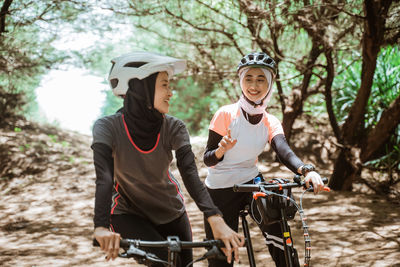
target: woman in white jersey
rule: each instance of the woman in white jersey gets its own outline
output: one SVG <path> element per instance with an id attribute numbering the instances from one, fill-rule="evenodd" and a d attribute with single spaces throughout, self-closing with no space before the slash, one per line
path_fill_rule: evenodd
<path id="1" fill-rule="evenodd" d="M 210 168 L 205 183 L 214 202 L 221 211 L 227 224 L 234 230 L 238 231 L 239 212 L 251 201 L 251 193 L 237 193 L 232 190 L 233 184 L 253 183 L 253 179 L 260 175 L 256 165 L 259 154 L 263 152 L 268 141 L 277 154 L 280 161 L 296 174 L 303 174 L 308 187 L 312 181 L 315 193 L 321 192 L 324 186 L 320 176 L 312 165 L 303 163 L 293 152 L 287 144 L 280 121 L 274 116 L 266 112 L 267 105 L 272 95 L 272 88 L 276 72 L 276 66 L 274 60 L 265 53 L 261 52 L 255 52 L 247 55 L 241 60 L 237 69 L 242 93 L 238 102 L 221 107 L 213 117 L 209 127 L 209 136 L 203 162 Z M 279 222 L 268 226 L 263 234 L 276 266 L 285 266 L 285 262 L 281 231 Z M 209 265 L 214 267 L 233 266 L 232 264 L 216 260 L 209 260 Z M 213 238 L 212 231 L 206 220 L 205 225 L 207 238 Z"/>
<path id="2" fill-rule="evenodd" d="M 189 135 L 183 122 L 177 118 L 167 115 L 172 92 L 168 80 L 175 74 L 183 71 L 186 66 L 186 61 L 148 52 L 135 52 L 112 59 L 113 66 L 110 71 L 109 79 L 114 95 L 124 97 L 123 111 L 98 119 L 93 128 L 93 141 L 92 145 L 96 175 L 96 186 L 94 220 L 94 236 L 107 255 L 107 259 L 115 259 L 118 254 L 120 237 L 153 241 L 165 240 L 169 236 L 177 236 L 184 241 L 192 240 L 191 229 L 179 183 L 173 176 L 169 169 L 173 157 L 172 153 L 174 149 L 177 161 L 177 165 L 187 190 L 210 224 L 216 239 L 224 241 L 227 260 L 231 261 L 231 252 L 235 251 L 236 260 L 238 247 L 244 244 L 242 237 L 228 227 L 225 223 L 218 208 L 214 205 L 198 174 L 190 144 Z M 184 250 L 179 254 L 180 266 L 187 266 L 192 260 L 192 250 Z M 167 260 L 167 250 L 154 248 L 148 250 L 162 259 Z M 163 266 L 163 264 L 155 264 L 151 266 Z"/>

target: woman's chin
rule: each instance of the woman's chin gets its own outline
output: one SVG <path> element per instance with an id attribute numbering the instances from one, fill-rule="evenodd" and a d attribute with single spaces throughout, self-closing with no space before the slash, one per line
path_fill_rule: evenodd
<path id="1" fill-rule="evenodd" d="M 249 101 L 250 99 L 251 101 L 257 103 L 255 102 L 260 102 L 262 98 L 263 97 L 261 97 L 257 95 L 258 96 L 249 95 L 248 97 Z"/>
<path id="2" fill-rule="evenodd" d="M 155 108 L 156 110 L 162 114 L 167 114 L 169 111 L 169 107 L 167 108 Z"/>

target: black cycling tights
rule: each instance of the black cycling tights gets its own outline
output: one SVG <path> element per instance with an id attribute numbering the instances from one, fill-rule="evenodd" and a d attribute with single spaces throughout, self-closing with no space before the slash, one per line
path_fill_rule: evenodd
<path id="1" fill-rule="evenodd" d="M 118 215 L 111 215 L 111 226 L 113 231 L 121 234 L 121 238 L 138 239 L 148 241 L 157 241 L 166 240 L 167 236 L 178 236 L 181 241 L 192 241 L 192 235 L 190 223 L 187 215 L 185 212 L 184 214 L 170 223 L 159 225 L 155 225 L 148 220 L 135 215 L 126 214 Z M 193 258 L 192 249 L 184 249 L 180 254 L 180 266 L 184 267 L 192 261 Z M 167 249 L 157 248 L 150 248 L 145 250 L 156 255 L 167 262 L 168 256 Z M 153 264 L 153 266 L 165 266 L 161 264 Z"/>
<path id="2" fill-rule="evenodd" d="M 223 213 L 223 217 L 228 226 L 235 231 L 238 231 L 239 217 L 240 210 L 244 209 L 246 205 L 250 205 L 252 197 L 252 193 L 240 193 L 234 192 L 232 188 L 212 189 L 207 188 L 214 202 Z M 266 241 L 270 253 L 277 267 L 286 267 L 285 257 L 283 247 L 282 231 L 278 222 L 265 227 L 265 229 L 261 229 Z M 209 267 L 233 267 L 233 261 L 230 265 L 225 261 L 221 260 L 209 260 Z M 204 219 L 206 236 L 209 239 L 213 239 L 213 234 L 207 220 Z M 298 260 L 296 255 L 294 266 L 299 266 Z M 246 184 L 252 184 L 251 180 Z M 295 249 L 294 253 L 297 255 L 297 251 Z"/>

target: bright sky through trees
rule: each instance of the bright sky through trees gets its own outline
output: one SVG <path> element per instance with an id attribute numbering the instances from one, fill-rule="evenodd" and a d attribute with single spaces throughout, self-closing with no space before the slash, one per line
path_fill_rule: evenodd
<path id="1" fill-rule="evenodd" d="M 67 64 L 56 70 L 52 70 L 42 79 L 40 87 L 36 89 L 37 100 L 39 105 L 40 110 L 49 122 L 55 122 L 64 128 L 86 134 L 91 134 L 91 128 L 93 123 L 100 115 L 100 110 L 105 99 L 105 95 L 102 91 L 109 88 L 104 83 L 104 77 L 100 77 L 89 74 L 87 70 L 75 68 Z M 63 37 L 53 43 L 56 48 L 65 51 L 78 51 L 93 46 L 100 38 L 92 33 L 77 33 L 68 27 L 61 29 Z"/>
<path id="2" fill-rule="evenodd" d="M 85 74 L 85 70 L 79 69 L 71 69 L 69 70 L 53 70 L 42 80 L 42 84 L 36 91 L 39 107 L 50 122 L 58 122 L 61 127 L 87 134 L 91 134 L 91 128 L 94 121 L 100 114 L 100 109 L 106 96 L 101 92 L 109 87 L 103 83 L 103 78 Z"/>

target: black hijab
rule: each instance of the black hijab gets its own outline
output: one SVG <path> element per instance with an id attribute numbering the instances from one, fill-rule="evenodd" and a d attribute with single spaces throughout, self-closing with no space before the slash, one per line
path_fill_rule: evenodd
<path id="1" fill-rule="evenodd" d="M 152 149 L 156 143 L 158 134 L 161 128 L 163 120 L 163 114 L 162 114 L 154 108 L 155 85 L 158 73 L 155 73 L 142 80 L 136 79 L 131 79 L 128 83 L 129 87 L 124 100 L 123 114 L 130 135 L 134 143 L 141 149 L 146 151 Z"/>

